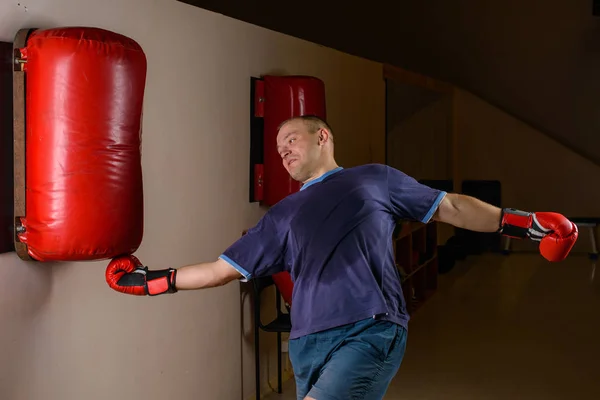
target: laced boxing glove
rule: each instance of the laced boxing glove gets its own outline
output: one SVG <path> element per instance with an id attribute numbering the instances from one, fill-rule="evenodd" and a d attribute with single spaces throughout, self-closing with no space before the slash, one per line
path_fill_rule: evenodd
<path id="1" fill-rule="evenodd" d="M 510 208 L 502 209 L 499 232 L 506 236 L 522 239 L 527 238 L 540 243 L 539 248 L 541 255 L 548 260 L 554 262 L 564 260 L 572 249 L 578 237 L 578 230 L 577 225 L 573 223 L 561 214 L 552 212 L 542 212 L 532 213 Z"/>
<path id="2" fill-rule="evenodd" d="M 176 278 L 177 270 L 172 268 L 161 270 L 151 271 L 146 267 L 134 256 L 130 255 L 113 258 L 106 269 L 106 281 L 111 288 L 117 291 L 128 294 L 141 296 L 148 295 L 152 296 L 167 293 L 176 293 Z"/>

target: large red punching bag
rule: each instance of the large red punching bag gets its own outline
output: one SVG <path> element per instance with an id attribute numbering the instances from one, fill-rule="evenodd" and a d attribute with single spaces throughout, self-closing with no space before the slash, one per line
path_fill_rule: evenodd
<path id="1" fill-rule="evenodd" d="M 128 37 L 98 28 L 70 27 L 32 31 L 20 51 L 26 85 L 25 106 L 26 145 L 25 160 L 25 215 L 18 216 L 18 240 L 26 245 L 28 256 L 39 261 L 73 261 L 106 259 L 135 252 L 143 237 L 143 192 L 141 162 L 141 124 L 146 75 L 146 57 L 140 45 Z"/>

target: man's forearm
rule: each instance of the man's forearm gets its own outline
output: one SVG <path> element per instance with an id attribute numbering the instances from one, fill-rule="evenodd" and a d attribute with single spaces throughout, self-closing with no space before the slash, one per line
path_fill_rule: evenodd
<path id="1" fill-rule="evenodd" d="M 223 260 L 219 259 L 217 261 L 209 263 L 203 263 L 181 267 L 177 270 L 176 283 L 177 290 L 191 290 L 215 287 L 224 285 L 233 280 L 241 278 L 241 274 Z"/>
<path id="2" fill-rule="evenodd" d="M 499 228 L 501 213 L 501 209 L 472 197 L 455 193 L 450 193 L 445 196 L 434 217 L 435 220 L 447 223 L 457 227 L 480 232 L 496 232 Z"/>

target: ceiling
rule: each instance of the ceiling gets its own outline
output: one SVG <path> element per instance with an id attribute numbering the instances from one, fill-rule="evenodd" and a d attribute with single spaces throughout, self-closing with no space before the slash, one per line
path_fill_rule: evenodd
<path id="1" fill-rule="evenodd" d="M 502 2 L 479 0 L 412 0 L 359 2 L 355 8 L 345 1 L 341 8 L 332 1 L 303 0 L 292 4 L 273 0 L 255 0 L 251 2 L 228 0 L 180 0 L 187 3 L 260 26 L 373 60 L 394 65 L 449 82 L 468 90 L 526 122 L 600 165 L 600 72 L 600 18 L 592 14 L 592 0 L 506 0 Z"/>

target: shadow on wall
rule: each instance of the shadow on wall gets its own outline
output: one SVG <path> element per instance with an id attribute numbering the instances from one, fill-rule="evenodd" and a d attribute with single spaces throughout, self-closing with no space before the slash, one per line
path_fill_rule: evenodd
<path id="1" fill-rule="evenodd" d="M 43 309 L 49 298 L 52 282 L 52 265 L 23 261 L 14 253 L 13 236 L 13 188 L 12 131 L 13 127 L 12 86 L 12 43 L 0 42 L 0 148 L 2 152 L 0 156 L 0 230 L 0 264 L 2 275 L 0 282 L 0 352 L 2 359 L 0 366 L 0 397 L 4 399 L 13 399 L 22 398 L 21 392 L 26 383 L 18 381 L 20 377 L 27 377 L 29 368 L 24 363 L 35 358 L 24 356 L 35 349 L 33 333 L 37 331 Z"/>
<path id="2" fill-rule="evenodd" d="M 2 355 L 2 361 L 0 365 L 0 397 L 7 399 L 14 399 L 21 398 L 19 393 L 27 383 L 19 381 L 21 377 L 27 377 L 30 366 L 26 365 L 27 360 L 35 360 L 35 358 L 25 354 L 35 351 L 34 333 L 39 330 L 38 327 L 52 288 L 52 267 L 47 264 L 21 261 L 14 253 L 8 253 L 0 256 L 0 265 L 2 269 L 2 279 L 0 279 L 0 323 L 2 327 L 0 331 L 0 351 Z"/>
<path id="3" fill-rule="evenodd" d="M 252 311 L 254 308 L 254 302 L 252 296 L 252 285 L 242 284 L 240 286 L 240 307 L 241 311 L 240 316 L 241 338 L 240 346 L 241 358 L 242 361 L 240 365 L 242 380 L 242 398 L 246 398 L 248 393 L 254 393 L 254 388 L 246 387 L 246 383 L 253 382 L 249 377 L 244 376 L 245 365 L 250 363 L 253 358 L 249 356 L 254 353 L 254 335 L 253 324 L 254 316 Z"/>
<path id="4" fill-rule="evenodd" d="M 255 365 L 256 361 L 255 346 L 255 333 L 254 328 L 255 310 L 254 281 L 240 284 L 241 325 L 241 342 L 242 398 L 254 398 L 256 384 Z M 261 330 L 259 334 L 260 369 L 261 397 L 277 390 L 277 370 L 278 366 L 277 355 L 277 334 L 273 332 L 266 332 Z M 263 323 L 273 321 L 278 315 L 275 307 L 277 294 L 274 285 L 262 291 L 260 306 L 260 316 Z M 284 381 L 291 377 L 291 366 L 288 358 L 287 351 L 283 351 L 281 360 L 282 370 L 282 380 Z M 289 333 L 282 333 L 282 341 L 288 341 Z M 244 376 L 244 370 L 248 372 Z"/>

